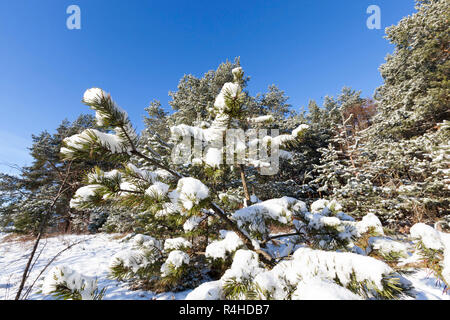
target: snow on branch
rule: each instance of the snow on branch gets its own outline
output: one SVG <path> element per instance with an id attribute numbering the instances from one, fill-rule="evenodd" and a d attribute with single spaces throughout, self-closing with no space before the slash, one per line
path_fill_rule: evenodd
<path id="1" fill-rule="evenodd" d="M 199 180 L 191 177 L 186 177 L 178 180 L 177 188 L 169 194 L 169 196 L 174 204 L 178 204 L 187 211 L 189 211 L 206 199 L 210 196 L 208 187 Z"/>
<path id="2" fill-rule="evenodd" d="M 240 209 L 233 213 L 232 218 L 237 221 L 238 225 L 241 229 L 245 230 L 254 237 L 263 240 L 268 236 L 267 222 L 272 221 L 276 221 L 279 223 L 287 225 L 292 222 L 293 215 L 298 213 L 307 211 L 306 205 L 305 203 L 294 198 L 286 197 L 278 199 L 273 199 L 258 203 L 248 207 Z"/>
<path id="3" fill-rule="evenodd" d="M 101 290 L 98 289 L 96 280 L 82 275 L 74 270 L 66 266 L 55 266 L 49 271 L 44 280 L 42 287 L 42 293 L 48 295 L 52 295 L 58 298 L 77 300 L 101 300 L 104 294 L 105 289 Z"/>
<path id="4" fill-rule="evenodd" d="M 96 129 L 87 129 L 81 133 L 64 139 L 61 153 L 65 159 L 72 159 L 93 158 L 108 158 L 104 153 L 117 154 L 130 154 L 136 147 L 138 141 L 138 137 L 132 126 L 127 113 L 123 110 L 114 102 L 109 94 L 98 88 L 93 88 L 86 91 L 83 98 L 84 103 L 96 111 L 96 115 L 97 125 L 107 131 L 114 131 L 114 133 L 108 133 L 100 131 Z"/>

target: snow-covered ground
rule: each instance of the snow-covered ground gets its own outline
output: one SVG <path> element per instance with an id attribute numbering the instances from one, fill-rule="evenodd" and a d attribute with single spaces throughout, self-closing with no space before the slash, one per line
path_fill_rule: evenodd
<path id="1" fill-rule="evenodd" d="M 104 299 L 124 300 L 175 299 L 183 299 L 192 290 L 174 293 L 155 294 L 151 292 L 130 290 L 125 283 L 114 280 L 108 279 L 108 266 L 113 255 L 122 250 L 131 248 L 131 242 L 118 240 L 117 235 L 103 234 L 95 235 L 65 235 L 41 240 L 37 253 L 39 257 L 31 273 L 27 285 L 31 284 L 51 259 L 70 244 L 80 242 L 61 254 L 39 278 L 34 287 L 28 299 L 52 299 L 52 298 L 39 293 L 44 277 L 53 266 L 66 265 L 84 275 L 97 278 L 99 288 L 107 287 Z M 5 234 L 0 234 L 0 300 L 7 299 L 14 299 L 25 266 L 33 245 L 32 241 L 23 242 L 19 241 L 4 241 Z"/>
<path id="2" fill-rule="evenodd" d="M 95 235 L 67 235 L 43 239 L 37 251 L 39 257 L 30 275 L 27 285 L 31 284 L 36 278 L 47 263 L 62 250 L 71 244 L 78 243 L 68 250 L 62 253 L 38 279 L 28 299 L 51 299 L 51 297 L 39 293 L 44 277 L 53 266 L 66 265 L 84 275 L 97 278 L 99 288 L 107 287 L 104 299 L 131 299 L 135 300 L 162 299 L 184 299 L 191 290 L 175 293 L 156 294 L 144 291 L 133 291 L 128 288 L 126 283 L 108 279 L 108 266 L 113 255 L 122 250 L 131 248 L 132 242 L 122 240 L 118 235 L 102 234 Z M 5 241 L 6 234 L 0 233 L 0 300 L 7 299 L 14 299 L 26 263 L 33 244 L 33 241 Z M 406 276 L 415 286 L 416 300 L 450 300 L 450 294 L 443 294 L 443 287 L 427 270 L 421 270 L 413 274 Z"/>

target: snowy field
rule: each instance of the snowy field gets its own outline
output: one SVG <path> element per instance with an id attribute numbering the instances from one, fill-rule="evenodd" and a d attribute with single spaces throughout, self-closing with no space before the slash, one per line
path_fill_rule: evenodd
<path id="1" fill-rule="evenodd" d="M 121 300 L 138 300 L 161 299 L 165 300 L 176 299 L 183 299 L 191 290 L 175 293 L 155 294 L 151 292 L 129 290 L 125 283 L 108 279 L 108 266 L 113 255 L 120 251 L 131 247 L 131 243 L 117 239 L 117 235 L 105 234 L 98 234 L 94 235 L 65 235 L 41 240 L 37 255 L 41 252 L 39 258 L 32 271 L 27 284 L 31 284 L 51 259 L 70 244 L 81 242 L 61 254 L 39 278 L 34 287 L 28 299 L 53 299 L 39 293 L 44 277 L 53 266 L 66 265 L 86 276 L 97 278 L 99 288 L 107 287 L 104 299 Z M 0 233 L 0 300 L 9 299 L 14 299 L 25 266 L 33 245 L 32 241 L 23 242 L 19 241 L 3 241 L 6 235 Z"/>
<path id="2" fill-rule="evenodd" d="M 133 291 L 127 288 L 126 283 L 108 279 L 108 266 L 113 255 L 120 251 L 131 248 L 131 242 L 122 240 L 118 235 L 104 234 L 94 235 L 67 235 L 43 239 L 37 251 L 38 259 L 28 280 L 27 285 L 31 284 L 51 259 L 70 244 L 79 243 L 63 253 L 39 277 L 27 299 L 53 299 L 40 293 L 39 293 L 44 277 L 53 266 L 66 265 L 84 275 L 97 278 L 99 288 L 107 287 L 104 299 L 117 300 L 184 299 L 191 290 L 175 293 L 156 294 L 144 291 Z M 27 259 L 33 245 L 32 241 L 5 241 L 6 234 L 0 233 L 0 300 L 7 299 L 14 299 Z M 450 300 L 450 295 L 443 293 L 443 286 L 426 270 L 421 270 L 413 274 L 406 276 L 414 285 L 417 300 Z"/>

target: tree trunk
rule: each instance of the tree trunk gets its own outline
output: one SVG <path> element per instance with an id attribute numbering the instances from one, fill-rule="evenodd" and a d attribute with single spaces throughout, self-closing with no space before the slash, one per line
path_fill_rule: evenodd
<path id="1" fill-rule="evenodd" d="M 250 197 L 246 180 L 245 173 L 244 165 L 242 164 L 239 165 L 239 166 L 241 178 L 242 183 L 244 191 L 244 195 L 247 201 L 250 201 Z"/>
<path id="2" fill-rule="evenodd" d="M 250 238 L 241 231 L 237 225 L 237 224 L 230 220 L 222 209 L 216 204 L 212 202 L 211 204 L 212 208 L 216 215 L 224 221 L 230 228 L 233 231 L 237 234 L 247 247 L 247 248 L 256 252 L 260 256 L 261 260 L 266 266 L 273 267 L 275 264 L 275 259 L 266 252 L 259 249 L 255 249 L 252 242 Z M 176 177 L 177 180 L 183 178 L 183 175 L 150 158 L 139 152 L 133 145 L 133 150 L 131 153 L 137 156 L 146 160 L 160 168 L 166 170 Z M 244 172 L 244 167 L 241 163 L 240 168 L 242 180 L 247 200 L 250 200 Z M 130 143 L 133 142 L 129 139 Z"/>
<path id="3" fill-rule="evenodd" d="M 220 208 L 214 203 L 212 203 L 212 208 L 217 215 L 229 226 L 231 230 L 235 232 L 244 243 L 248 249 L 252 250 L 259 254 L 261 260 L 266 266 L 273 267 L 275 264 L 275 260 L 266 252 L 262 250 L 255 248 L 250 238 L 245 235 L 238 227 L 235 223 L 228 218 L 221 208 Z"/>

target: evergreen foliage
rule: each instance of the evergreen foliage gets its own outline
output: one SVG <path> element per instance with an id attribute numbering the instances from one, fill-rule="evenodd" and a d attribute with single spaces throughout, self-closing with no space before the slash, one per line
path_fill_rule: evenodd
<path id="1" fill-rule="evenodd" d="M 61 161 L 59 154 L 63 139 L 78 133 L 83 129 L 95 127 L 94 117 L 88 115 L 81 115 L 72 123 L 66 120 L 61 123 L 53 135 L 45 131 L 37 135 L 33 135 L 33 144 L 30 149 L 30 154 L 33 159 L 32 165 L 21 168 L 20 176 L 0 175 L 0 198 L 3 203 L 0 207 L 0 221 L 2 226 L 13 226 L 15 232 L 26 233 L 35 232 L 52 200 L 57 193 L 68 170 L 70 174 L 66 182 L 67 186 L 55 205 L 48 224 L 50 230 L 67 232 L 72 231 L 83 231 L 87 230 L 91 220 L 89 211 L 81 211 L 75 212 L 69 208 L 69 203 L 76 190 L 82 185 L 82 181 L 86 172 L 97 165 L 108 169 L 109 164 L 103 161 L 95 162 L 90 160 L 72 161 Z M 104 215 L 104 207 L 100 212 L 94 210 L 97 214 Z M 93 214 L 92 220 L 96 219 Z"/>

